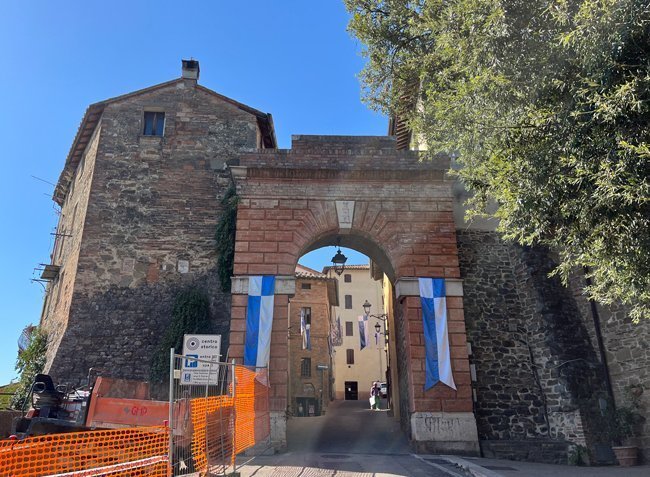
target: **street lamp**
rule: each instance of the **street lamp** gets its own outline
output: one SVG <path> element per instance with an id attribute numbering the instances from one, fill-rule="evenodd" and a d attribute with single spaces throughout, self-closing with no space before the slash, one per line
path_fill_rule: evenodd
<path id="1" fill-rule="evenodd" d="M 386 346 L 388 343 L 388 333 L 386 325 L 387 325 L 388 314 L 370 315 L 371 305 L 366 298 L 363 306 L 364 312 L 366 316 L 377 319 L 382 321 L 384 326 L 384 344 L 386 356 L 386 364 L 388 369 L 389 365 L 388 360 L 388 350 Z M 377 335 L 381 334 L 381 326 L 379 322 L 377 322 L 374 327 Z M 379 350 L 379 355 L 380 375 L 381 377 L 381 350 Z"/>
<path id="2" fill-rule="evenodd" d="M 331 261 L 333 265 L 335 273 L 340 276 L 343 272 L 345 268 L 345 264 L 347 261 L 347 257 L 341 252 L 340 245 L 340 238 L 337 242 L 338 250 L 336 254 L 332 257 Z"/>

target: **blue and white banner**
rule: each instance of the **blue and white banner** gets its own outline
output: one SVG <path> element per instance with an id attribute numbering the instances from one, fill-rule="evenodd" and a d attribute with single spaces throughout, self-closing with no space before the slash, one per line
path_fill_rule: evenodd
<path id="1" fill-rule="evenodd" d="M 425 343 L 426 359 L 425 363 L 426 375 L 425 390 L 430 389 L 439 381 L 456 390 L 452 373 L 448 332 L 445 283 L 444 279 L 419 278 L 419 286 L 421 301 Z"/>
<path id="2" fill-rule="evenodd" d="M 359 315 L 358 318 L 360 341 L 360 350 L 363 350 L 368 344 L 368 315 Z"/>
<path id="3" fill-rule="evenodd" d="M 273 319 L 275 276 L 249 276 L 249 283 L 245 345 L 244 354 L 244 364 L 248 366 L 264 367 L 268 366 L 270 354 L 271 331 Z"/>
<path id="4" fill-rule="evenodd" d="M 300 320 L 301 320 L 300 324 L 301 328 L 302 344 L 302 349 L 311 350 L 310 329 L 311 325 L 312 324 L 306 323 L 305 314 L 305 309 L 301 307 Z"/>

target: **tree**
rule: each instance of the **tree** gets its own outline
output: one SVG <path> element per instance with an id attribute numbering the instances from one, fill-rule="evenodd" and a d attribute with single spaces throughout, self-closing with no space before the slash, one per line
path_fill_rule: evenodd
<path id="1" fill-rule="evenodd" d="M 427 144 L 429 156 L 445 151 L 458 156 L 460 179 L 473 194 L 469 215 L 486 214 L 488 201 L 496 202 L 500 230 L 505 238 L 523 244 L 548 246 L 560 253 L 558 272 L 566 283 L 574 267 L 587 267 L 593 283 L 586 291 L 600 303 L 622 302 L 630 307 L 633 318 L 650 317 L 650 7 L 646 0 L 344 0 L 352 16 L 349 28 L 364 44 L 368 61 L 361 75 L 365 100 L 374 108 L 406 120 L 417 138 Z"/>
<path id="2" fill-rule="evenodd" d="M 22 409 L 28 396 L 35 377 L 42 372 L 46 363 L 47 337 L 40 327 L 34 327 L 31 332 L 27 346 L 23 350 L 19 352 L 16 363 L 15 368 L 20 374 L 19 385 L 11 400 L 11 407 L 15 409 Z"/>

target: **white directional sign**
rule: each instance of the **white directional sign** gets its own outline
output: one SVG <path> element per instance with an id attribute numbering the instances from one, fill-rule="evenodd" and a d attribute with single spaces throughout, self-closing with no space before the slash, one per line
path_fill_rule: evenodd
<path id="1" fill-rule="evenodd" d="M 183 361 L 181 370 L 180 383 L 183 385 L 204 385 L 206 384 L 217 385 L 220 374 L 220 366 L 212 363 L 216 363 L 220 361 L 221 341 L 221 335 L 200 335 L 193 334 L 191 335 L 185 334 L 183 344 Z"/>

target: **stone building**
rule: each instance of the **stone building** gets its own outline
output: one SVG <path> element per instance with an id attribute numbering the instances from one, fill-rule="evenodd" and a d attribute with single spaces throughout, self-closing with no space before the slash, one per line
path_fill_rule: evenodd
<path id="1" fill-rule="evenodd" d="M 299 264 L 296 268 L 296 287 L 294 297 L 290 299 L 289 348 L 289 402 L 294 416 L 311 416 L 324 414 L 331 399 L 332 365 L 330 342 L 330 336 L 332 319 L 331 312 L 332 307 L 337 305 L 336 280 Z M 304 317 L 305 326 L 309 326 L 309 348 L 304 348 L 301 330 L 301 316 Z"/>
<path id="2" fill-rule="evenodd" d="M 83 382 L 91 367 L 122 377 L 148 380 L 150 364 L 171 315 L 174 300 L 179 291 L 191 288 L 202 289 L 209 298 L 215 331 L 227 337 L 230 318 L 230 295 L 222 292 L 216 265 L 215 231 L 221 208 L 220 200 L 231 185 L 229 172 L 223 168 L 242 152 L 276 146 L 271 116 L 218 94 L 198 84 L 199 68 L 197 61 L 183 61 L 182 78 L 90 105 L 86 111 L 55 189 L 54 200 L 61 208 L 57 238 L 47 276 L 50 280 L 41 321 L 49 336 L 46 370 L 57 380 L 77 384 Z"/>
<path id="3" fill-rule="evenodd" d="M 463 222 L 462 205 L 466 193 L 446 174 L 451 161 L 443 156 L 422 163 L 404 124 L 393 120 L 389 137 L 294 136 L 291 150 L 278 150 L 271 116 L 198 85 L 199 62 L 184 60 L 181 78 L 91 105 L 85 113 L 53 195 L 61 211 L 51 262 L 42 274 L 49 281 L 41 322 L 48 335 L 47 369 L 58 382 L 83 383 L 91 366 L 114 376 L 146 380 L 171 316 L 174 300 L 182 290 L 198 289 L 208 298 L 213 329 L 224 337 L 223 348 L 239 361 L 243 356 L 248 275 L 273 274 L 277 276 L 269 379 L 272 387 L 270 405 L 275 443 L 284 443 L 290 365 L 286 324 L 295 317 L 297 295 L 295 269 L 299 256 L 317 248 L 339 242 L 370 256 L 380 275 L 385 275 L 384 302 L 389 315 L 391 378 L 396 415 L 417 451 L 477 454 L 480 445 L 484 454 L 554 462 L 565 461 L 571 445 L 586 445 L 595 459 L 606 457 L 607 439 L 602 432 L 601 403 L 613 395 L 617 405 L 623 405 L 630 390 L 640 396 L 641 410 L 647 418 L 638 441 L 646 458 L 650 458 L 650 323 L 632 324 L 623 309 L 594 306 L 580 295 L 582 275 L 578 272 L 570 290 L 548 276 L 554 257 L 549 251 L 504 243 L 489 221 Z M 446 282 L 451 358 L 457 390 L 440 385 L 424 392 L 424 347 L 417 277 L 441 277 Z M 225 210 L 221 200 L 233 187 L 239 196 L 232 293 L 222 291 L 215 230 Z M 370 300 L 376 314 L 381 300 Z"/>
<path id="4" fill-rule="evenodd" d="M 339 278 L 339 306 L 333 310 L 334 319 L 341 322 L 341 341 L 334 349 L 334 389 L 336 399 L 365 400 L 369 399 L 369 390 L 374 381 L 385 382 L 387 366 L 383 335 L 375 337 L 375 324 L 380 323 L 383 334 L 384 325 L 381 320 L 369 318 L 366 348 L 360 350 L 360 331 L 358 317 L 364 313 L 363 304 L 367 299 L 372 305 L 371 314 L 380 315 L 384 313 L 382 294 L 382 284 L 371 277 L 369 265 L 352 265 L 347 267 Z M 335 277 L 332 267 L 327 267 L 322 271 L 329 276 Z"/>

